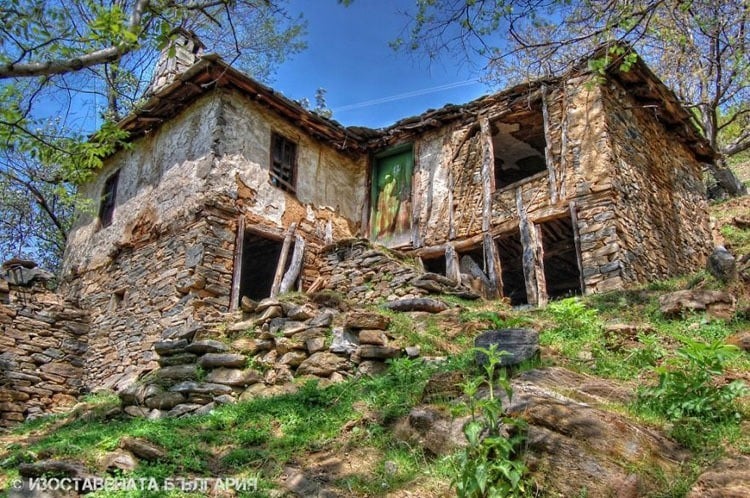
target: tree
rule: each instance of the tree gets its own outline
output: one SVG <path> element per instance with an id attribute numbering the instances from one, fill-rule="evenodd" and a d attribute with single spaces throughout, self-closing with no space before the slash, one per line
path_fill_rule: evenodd
<path id="1" fill-rule="evenodd" d="M 736 125 L 746 121 L 750 115 L 750 4 L 744 0 L 416 0 L 416 11 L 410 17 L 406 39 L 395 40 L 396 48 L 427 53 L 428 57 L 447 51 L 465 56 L 466 60 L 483 61 L 487 80 L 507 84 L 509 80 L 562 74 L 602 44 L 617 42 L 631 46 L 675 92 L 684 107 L 693 111 L 696 124 L 719 155 L 716 164 L 708 165 L 725 191 L 733 196 L 746 192 L 725 164 L 725 159 L 750 148 L 750 128 L 736 134 Z"/>
<path id="2" fill-rule="evenodd" d="M 289 17 L 283 7 L 285 0 L 193 0 L 189 1 L 117 0 L 4 0 L 0 6 L 0 195 L 0 251 L 6 256 L 30 256 L 55 267 L 60 258 L 75 209 L 81 207 L 76 195 L 76 186 L 100 166 L 102 158 L 124 142 L 126 137 L 112 125 L 136 106 L 151 78 L 151 71 L 161 49 L 166 46 L 175 26 L 195 31 L 206 45 L 261 81 L 268 81 L 277 65 L 287 57 L 303 49 L 304 21 Z"/>

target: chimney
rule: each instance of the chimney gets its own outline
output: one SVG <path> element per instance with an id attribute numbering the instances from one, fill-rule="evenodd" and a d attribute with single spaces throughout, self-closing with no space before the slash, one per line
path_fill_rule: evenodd
<path id="1" fill-rule="evenodd" d="M 196 34 L 183 28 L 176 28 L 169 35 L 170 41 L 166 47 L 162 50 L 158 61 L 155 67 L 151 82 L 145 94 L 151 96 L 175 81 L 176 77 L 197 62 L 202 54 L 205 47 Z"/>

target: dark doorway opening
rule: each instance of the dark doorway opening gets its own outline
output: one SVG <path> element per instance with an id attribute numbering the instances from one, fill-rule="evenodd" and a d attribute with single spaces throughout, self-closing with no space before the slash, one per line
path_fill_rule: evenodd
<path id="1" fill-rule="evenodd" d="M 242 250 L 242 263 L 240 277 L 240 298 L 246 296 L 254 300 L 264 299 L 270 296 L 272 287 L 282 248 L 282 241 L 265 238 L 247 230 L 244 234 Z"/>
<path id="2" fill-rule="evenodd" d="M 551 299 L 567 297 L 582 294 L 579 266 L 572 222 L 570 217 L 563 217 L 546 221 L 538 224 L 540 229 L 542 246 L 544 255 L 543 262 L 548 297 Z"/>
<path id="3" fill-rule="evenodd" d="M 441 256 L 433 258 L 422 258 L 422 262 L 425 269 L 425 271 L 438 274 L 445 276 L 446 274 L 446 261 L 444 256 Z"/>
<path id="4" fill-rule="evenodd" d="M 528 304 L 528 300 L 522 260 L 523 250 L 520 238 L 520 232 L 517 231 L 504 234 L 495 239 L 498 251 L 502 275 L 502 293 L 504 297 L 507 297 L 513 306 Z"/>

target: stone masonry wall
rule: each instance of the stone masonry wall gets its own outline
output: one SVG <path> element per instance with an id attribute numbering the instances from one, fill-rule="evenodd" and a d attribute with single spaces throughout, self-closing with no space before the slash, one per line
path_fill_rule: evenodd
<path id="1" fill-rule="evenodd" d="M 75 404 L 77 396 L 81 393 L 84 361 L 88 348 L 86 340 L 89 329 L 86 312 L 39 285 L 32 287 L 18 287 L 0 279 L 0 366 L 0 427 L 8 427 L 33 417 Z"/>
<path id="2" fill-rule="evenodd" d="M 622 263 L 624 281 L 628 283 L 649 281 L 688 272 L 704 266 L 711 247 L 709 220 L 700 164 L 683 144 L 670 136 L 661 124 L 653 116 L 653 111 L 639 106 L 620 86 L 610 82 L 604 95 L 607 120 L 607 131 L 613 147 L 612 161 L 618 169 L 612 180 L 616 195 L 618 236 L 622 247 L 616 256 Z"/>

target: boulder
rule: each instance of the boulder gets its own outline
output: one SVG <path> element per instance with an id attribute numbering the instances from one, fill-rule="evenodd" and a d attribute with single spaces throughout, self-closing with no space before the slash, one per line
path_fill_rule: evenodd
<path id="1" fill-rule="evenodd" d="M 737 275 L 737 263 L 733 255 L 723 246 L 717 246 L 709 257 L 707 265 L 707 269 L 714 277 L 723 282 L 726 283 L 736 279 Z"/>
<path id="2" fill-rule="evenodd" d="M 740 498 L 750 496 L 750 455 L 738 455 L 724 458 L 700 475 L 688 494 L 686 498 Z"/>
<path id="3" fill-rule="evenodd" d="M 345 358 L 329 352 L 319 352 L 312 355 L 300 364 L 297 370 L 297 375 L 313 375 L 322 377 L 326 377 L 339 370 L 344 370 L 348 369 L 349 363 Z"/>
<path id="4" fill-rule="evenodd" d="M 206 369 L 221 368 L 231 368 L 242 367 L 246 364 L 247 360 L 246 356 L 242 354 L 232 353 L 207 353 L 199 358 L 198 363 L 201 367 Z"/>
<path id="5" fill-rule="evenodd" d="M 492 346 L 496 346 L 498 352 L 507 352 L 498 358 L 501 366 L 512 366 L 517 365 L 538 355 L 540 351 L 539 342 L 539 333 L 533 330 L 516 328 L 518 329 L 502 329 L 485 331 L 476 337 L 474 341 L 474 346 L 478 348 L 484 348 L 488 349 Z M 477 352 L 477 363 L 484 364 L 487 360 L 485 353 Z"/>
<path id="6" fill-rule="evenodd" d="M 129 451 L 137 457 L 147 461 L 154 461 L 162 459 L 167 456 L 167 452 L 161 448 L 144 439 L 127 436 L 121 438 L 119 446 L 123 449 Z"/>
<path id="7" fill-rule="evenodd" d="M 370 344 L 380 346 L 385 346 L 387 342 L 387 337 L 384 331 L 375 329 L 363 329 L 359 331 L 358 337 L 361 344 Z"/>
<path id="8" fill-rule="evenodd" d="M 386 330 L 390 322 L 390 318 L 386 316 L 377 313 L 361 311 L 352 311 L 347 314 L 345 322 L 345 328 L 350 329 L 371 329 Z"/>
<path id="9" fill-rule="evenodd" d="M 728 319 L 732 317 L 734 313 L 736 304 L 736 299 L 731 294 L 722 291 L 708 290 L 681 290 L 660 296 L 659 300 L 660 310 L 666 317 L 674 317 L 679 316 L 686 312 L 704 311 L 714 318 Z"/>
<path id="10" fill-rule="evenodd" d="M 218 368 L 211 371 L 207 376 L 205 381 L 212 384 L 221 384 L 229 386 L 248 386 L 262 381 L 262 375 L 258 371 L 251 369 Z"/>

